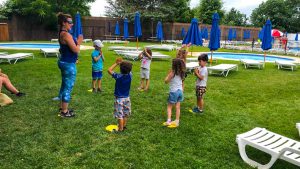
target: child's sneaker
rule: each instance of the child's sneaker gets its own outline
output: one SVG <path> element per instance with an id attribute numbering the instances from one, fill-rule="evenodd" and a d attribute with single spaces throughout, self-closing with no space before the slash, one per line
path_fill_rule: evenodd
<path id="1" fill-rule="evenodd" d="M 175 120 L 176 121 L 172 121 L 170 124 L 169 126 L 168 124 L 168 128 L 175 128 L 179 126 L 179 121 Z"/>
<path id="2" fill-rule="evenodd" d="M 104 91 L 100 88 L 98 88 L 97 91 L 98 92 L 100 93 Z"/>
<path id="3" fill-rule="evenodd" d="M 63 117 L 70 118 L 71 117 L 75 117 L 75 114 L 72 112 L 69 111 L 69 109 L 66 113 L 62 112 L 60 112 L 60 116 Z"/>
<path id="4" fill-rule="evenodd" d="M 25 96 L 27 94 L 20 92 L 19 92 L 15 95 L 18 97 Z"/>
<path id="5" fill-rule="evenodd" d="M 140 87 L 137 89 L 142 92 L 143 90 L 144 92 L 144 89 Z"/>
<path id="6" fill-rule="evenodd" d="M 168 120 L 162 124 L 165 126 L 167 126 L 171 125 L 171 120 Z"/>
<path id="7" fill-rule="evenodd" d="M 94 87 L 92 90 L 93 93 L 97 93 L 97 91 Z"/>
<path id="8" fill-rule="evenodd" d="M 201 113 L 198 107 L 194 107 L 192 111 L 194 112 L 192 113 Z"/>

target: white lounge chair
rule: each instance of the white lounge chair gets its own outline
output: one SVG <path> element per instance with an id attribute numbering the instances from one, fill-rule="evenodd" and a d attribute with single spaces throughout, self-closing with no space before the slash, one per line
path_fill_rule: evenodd
<path id="1" fill-rule="evenodd" d="M 174 50 L 177 48 L 173 45 L 147 45 L 149 46 L 145 46 L 145 47 L 156 50 L 166 50 L 169 51 Z"/>
<path id="2" fill-rule="evenodd" d="M 58 56 L 56 57 L 58 58 L 60 54 L 59 49 L 49 48 L 43 48 L 45 49 L 40 49 L 41 53 L 43 53 L 45 57 L 52 55 Z"/>
<path id="3" fill-rule="evenodd" d="M 58 39 L 52 39 L 49 41 L 54 42 L 58 42 Z"/>
<path id="4" fill-rule="evenodd" d="M 198 58 L 196 57 L 188 57 L 190 58 L 186 58 L 187 62 L 197 62 L 198 60 Z M 216 63 L 217 63 L 217 59 L 216 58 L 212 58 L 212 61 Z M 208 61 L 209 63 L 210 61 L 210 57 Z"/>
<path id="5" fill-rule="evenodd" d="M 84 44 L 85 43 L 90 42 L 93 40 L 91 39 L 83 39 Z"/>
<path id="6" fill-rule="evenodd" d="M 111 46 L 107 48 L 109 49 L 107 50 L 133 50 L 133 51 L 138 49 L 135 47 L 120 46 Z M 138 50 L 140 49 L 139 47 Z"/>
<path id="7" fill-rule="evenodd" d="M 256 60 L 248 59 L 240 59 L 240 62 L 244 65 L 246 69 L 250 67 L 258 67 L 259 69 L 264 67 L 264 63 Z"/>
<path id="8" fill-rule="evenodd" d="M 138 55 L 141 53 L 129 52 L 127 53 L 123 53 L 122 55 L 127 59 L 134 60 L 134 61 L 138 59 Z M 169 59 L 170 57 L 170 56 L 158 53 L 152 53 L 152 59 Z"/>
<path id="9" fill-rule="evenodd" d="M 11 64 L 11 61 L 14 60 L 15 60 L 14 63 L 15 64 L 18 60 L 23 58 L 30 57 L 32 56 L 34 60 L 34 56 L 33 53 L 16 53 L 14 54 L 4 55 L 0 55 L 0 63 L 4 61 L 6 61 Z"/>
<path id="10" fill-rule="evenodd" d="M 0 52 L 0 55 L 7 55 L 9 53 L 5 52 Z"/>
<path id="11" fill-rule="evenodd" d="M 276 66 L 277 64 L 278 69 L 287 69 L 292 70 L 292 71 L 296 69 L 297 66 L 294 62 L 290 61 L 286 61 L 276 60 L 275 63 Z"/>
<path id="12" fill-rule="evenodd" d="M 189 62 L 187 63 L 186 64 L 186 69 L 188 72 L 192 72 L 192 70 L 193 70 L 197 67 L 199 67 L 199 63 L 197 62 Z"/>
<path id="13" fill-rule="evenodd" d="M 227 77 L 228 74 L 230 70 L 234 70 L 234 68 L 237 72 L 238 70 L 238 65 L 236 64 L 221 64 L 217 65 L 208 67 L 207 68 L 210 74 L 224 75 L 222 76 Z M 218 73 L 215 73 L 216 72 Z"/>
<path id="14" fill-rule="evenodd" d="M 242 159 L 248 164 L 253 167 L 257 167 L 260 169 L 267 169 L 272 167 L 272 166 L 279 158 L 295 165 L 300 166 L 300 142 L 296 141 L 275 133 L 269 131 L 263 128 L 259 128 L 257 127 L 245 133 L 237 135 L 236 140 L 238 144 L 239 152 Z M 246 146 L 248 145 L 262 151 L 271 155 L 271 159 L 270 162 L 264 165 L 252 160 L 247 156 L 246 151 Z"/>

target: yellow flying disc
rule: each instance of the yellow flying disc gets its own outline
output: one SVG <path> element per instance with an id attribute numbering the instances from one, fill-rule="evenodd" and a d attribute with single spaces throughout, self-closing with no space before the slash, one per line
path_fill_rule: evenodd
<path id="1" fill-rule="evenodd" d="M 93 90 L 94 89 L 89 89 L 88 92 L 92 92 Z"/>
<path id="2" fill-rule="evenodd" d="M 108 127 L 107 125 L 105 129 L 110 132 L 114 131 L 115 129 L 117 131 L 118 130 L 118 126 L 116 125 L 108 125 Z"/>

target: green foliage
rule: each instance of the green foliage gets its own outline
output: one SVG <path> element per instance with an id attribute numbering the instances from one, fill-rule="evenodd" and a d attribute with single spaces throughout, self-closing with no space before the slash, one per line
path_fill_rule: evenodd
<path id="1" fill-rule="evenodd" d="M 241 12 L 234 8 L 230 8 L 232 9 L 227 13 L 226 12 L 223 20 L 223 23 L 226 23 L 226 25 L 235 26 L 246 26 L 247 22 L 247 18 L 246 15 L 241 13 Z"/>
<path id="2" fill-rule="evenodd" d="M 79 1 L 75 0 L 23 0 L 7 0 L 0 8 L 0 12 L 2 16 L 9 18 L 13 16 L 11 15 L 16 15 L 24 17 L 31 22 L 45 25 L 46 28 L 51 28 L 55 29 L 57 24 L 56 13 L 61 12 L 71 14 L 73 17 L 77 11 L 84 15 L 89 15 L 89 8 L 88 3 L 96 1 L 94 0 L 83 0 Z"/>
<path id="3" fill-rule="evenodd" d="M 97 94 L 87 92 L 91 87 L 91 50 L 81 50 L 79 60 L 77 76 L 70 105 L 76 112 L 76 117 L 72 119 L 63 119 L 57 116 L 58 110 L 58 102 L 50 99 L 57 96 L 61 81 L 60 71 L 57 66 L 57 57 L 45 57 L 38 51 L 2 50 L 10 53 L 19 52 L 34 52 L 35 59 L 30 58 L 19 60 L 17 64 L 11 65 L 2 62 L 0 66 L 4 73 L 8 74 L 13 84 L 28 95 L 19 98 L 4 89 L 1 90 L 15 101 L 12 105 L 0 108 L 0 169 L 39 168 L 76 168 L 80 169 L 97 168 L 109 169 L 114 168 L 159 169 L 163 168 L 214 169 L 254 169 L 241 159 L 236 142 L 236 135 L 247 131 L 255 127 L 262 127 L 295 140 L 299 140 L 299 136 L 294 123 L 299 122 L 300 116 L 299 110 L 300 104 L 300 71 L 278 70 L 273 63 L 266 63 L 265 69 L 246 69 L 237 61 L 218 60 L 218 64 L 224 63 L 239 64 L 239 70 L 231 72 L 227 78 L 209 75 L 207 92 L 204 98 L 205 106 L 205 111 L 203 115 L 195 115 L 187 111 L 195 105 L 195 75 L 189 74 L 185 80 L 184 100 L 181 104 L 180 126 L 174 130 L 160 126 L 167 117 L 166 113 L 169 85 L 164 84 L 164 79 L 171 66 L 171 60 L 163 61 L 152 60 L 151 67 L 150 88 L 149 92 L 139 92 L 137 89 L 140 83 L 140 61 L 133 62 L 133 79 L 130 92 L 132 104 L 132 114 L 128 120 L 127 131 L 121 134 L 113 134 L 105 131 L 105 126 L 117 123 L 117 119 L 113 119 L 114 81 L 106 71 L 118 56 L 112 51 L 107 51 L 108 43 L 103 49 L 106 59 L 104 65 L 102 84 L 105 92 Z M 297 169 L 298 167 L 279 159 L 271 169 Z M 265 159 L 269 160 L 269 156 L 263 154 L 258 151 L 250 151 L 249 157 L 261 162 Z M 193 47 L 193 51 L 210 52 L 207 47 Z M 163 52 L 165 54 L 175 57 L 177 51 Z M 219 51 L 228 52 L 233 51 L 220 49 Z M 136 46 L 131 41 L 128 46 Z M 140 43 L 141 47 L 150 43 Z M 92 47 L 92 43 L 86 43 L 88 45 Z M 234 51 L 244 53 L 245 51 Z M 173 108 L 173 118 L 175 113 Z"/>
<path id="4" fill-rule="evenodd" d="M 106 6 L 106 15 L 112 17 L 129 18 L 127 19 L 133 20 L 135 11 L 139 11 L 141 14 L 141 18 L 144 20 L 153 20 L 157 21 L 160 20 L 170 22 L 176 21 L 179 22 L 189 22 L 193 16 L 193 12 L 190 10 L 189 5 L 190 0 L 176 0 L 172 1 L 158 0 L 134 0 L 130 1 L 124 0 L 107 0 L 108 6 Z"/>
<path id="5" fill-rule="evenodd" d="M 200 0 L 200 4 L 197 8 L 196 6 L 197 10 L 196 17 L 199 18 L 200 21 L 205 24 L 212 24 L 212 19 L 213 13 L 217 12 L 219 15 L 220 19 L 220 23 L 222 23 L 223 18 L 225 11 L 222 9 L 223 5 L 222 1 L 220 0 Z"/>
<path id="6" fill-rule="evenodd" d="M 300 30 L 299 24 L 300 22 L 300 17 L 299 12 L 297 12 L 295 7 L 300 6 L 300 1 L 298 0 L 267 0 L 266 2 L 262 2 L 259 6 L 258 8 L 254 9 L 251 15 L 251 21 L 253 25 L 262 27 L 267 19 L 270 18 L 270 19 L 272 23 L 273 27 L 281 30 L 285 30 L 289 32 L 299 32 Z"/>

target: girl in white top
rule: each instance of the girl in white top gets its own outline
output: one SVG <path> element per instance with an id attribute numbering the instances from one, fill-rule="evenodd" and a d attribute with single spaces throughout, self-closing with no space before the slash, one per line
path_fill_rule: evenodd
<path id="1" fill-rule="evenodd" d="M 165 79 L 165 84 L 170 83 L 170 91 L 168 99 L 167 112 L 168 119 L 167 120 L 164 124 L 166 126 L 170 127 L 170 128 L 179 126 L 180 110 L 180 102 L 182 102 L 184 98 L 183 96 L 183 92 L 182 83 L 185 77 L 185 63 L 180 59 L 173 59 L 172 62 L 172 71 L 171 69 Z M 172 110 L 173 106 L 177 107 L 176 108 L 176 120 L 174 121 L 171 120 Z"/>

